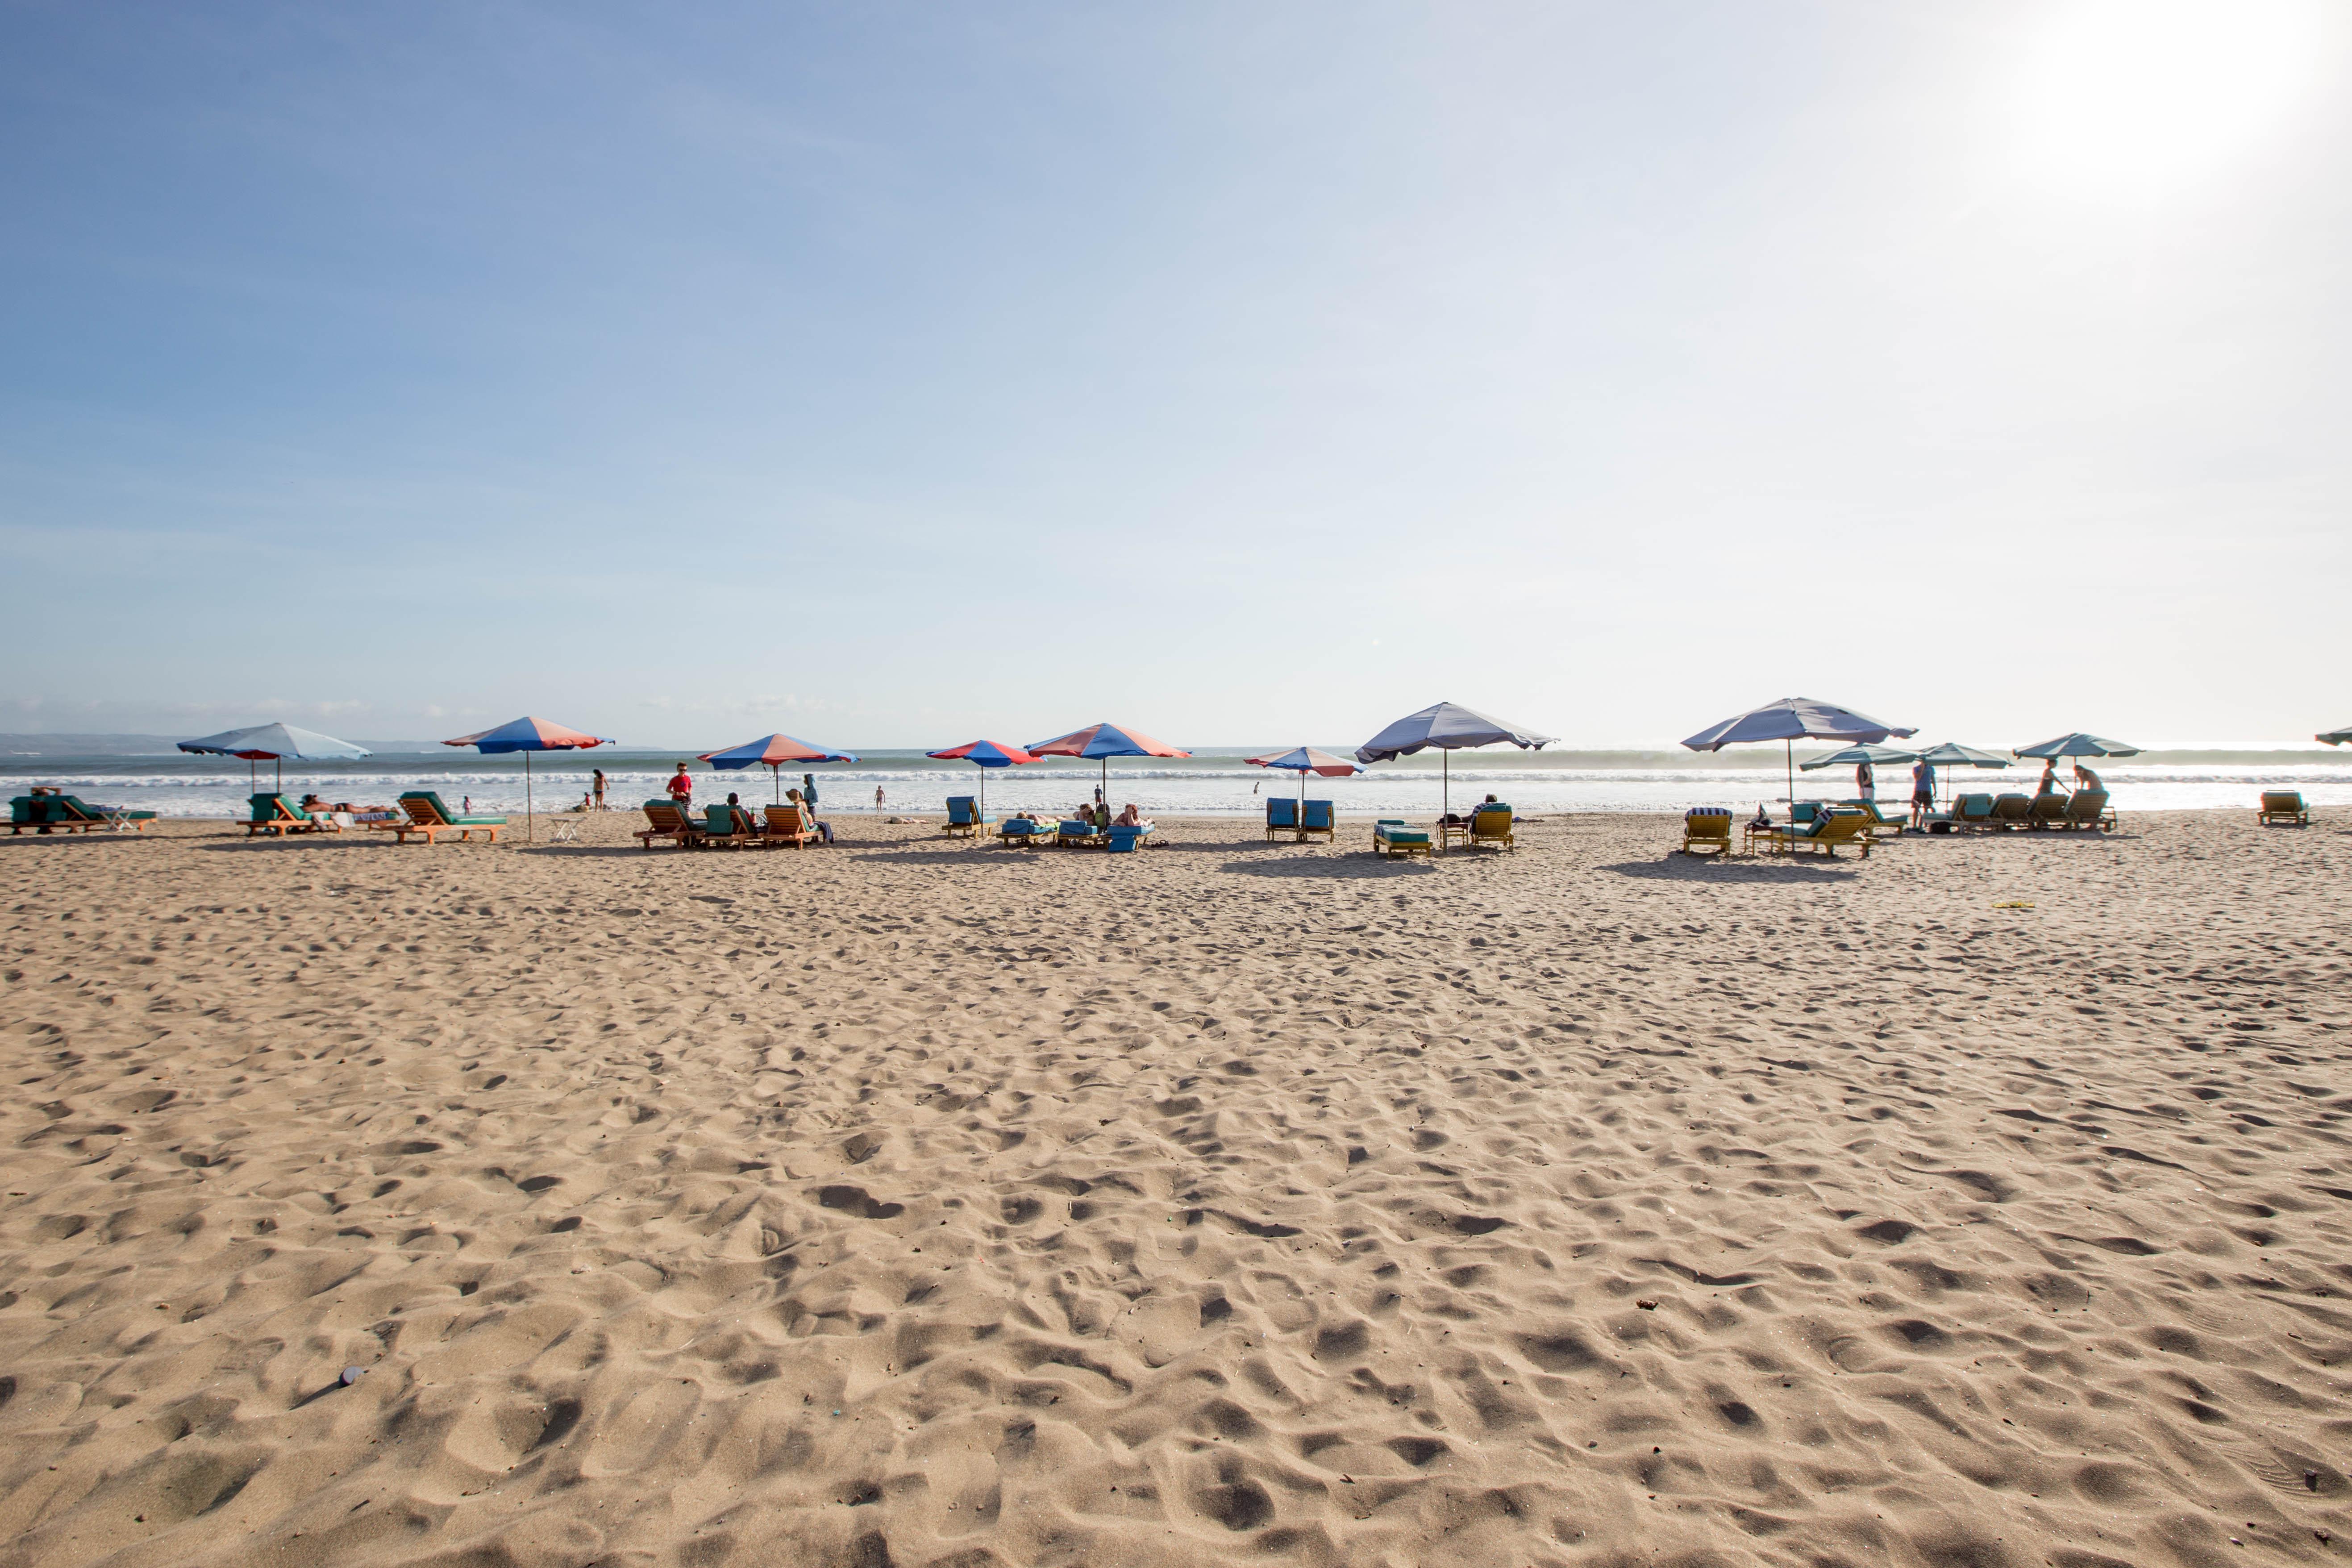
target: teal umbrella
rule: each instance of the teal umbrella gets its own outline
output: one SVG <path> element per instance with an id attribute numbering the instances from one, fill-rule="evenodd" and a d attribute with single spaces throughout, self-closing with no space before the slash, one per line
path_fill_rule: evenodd
<path id="1" fill-rule="evenodd" d="M 2352 742 L 2352 727 L 2316 735 L 2315 739 L 2331 745 L 2336 745 Z"/>
<path id="2" fill-rule="evenodd" d="M 2032 746 L 2016 749 L 2012 753 L 2015 757 L 2051 760 L 2073 757 L 2115 757 L 2137 755 L 2139 749 L 2124 743 L 2080 732 L 2075 732 Z"/>
<path id="3" fill-rule="evenodd" d="M 1853 746 L 1810 759 L 1799 766 L 1800 771 L 1811 771 L 1832 766 L 1851 766 L 1867 763 L 1873 766 L 1903 764 L 1917 761 L 1918 753 L 1884 746 L 1864 744 Z"/>
<path id="4" fill-rule="evenodd" d="M 2012 765 L 2010 758 L 1952 742 L 1947 742 L 1921 752 L 1921 758 L 1934 767 L 1946 772 L 1964 766 L 1983 769 L 2005 769 Z"/>

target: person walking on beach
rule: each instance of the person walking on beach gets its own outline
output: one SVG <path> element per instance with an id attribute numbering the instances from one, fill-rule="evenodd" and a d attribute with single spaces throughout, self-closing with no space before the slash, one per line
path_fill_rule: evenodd
<path id="1" fill-rule="evenodd" d="M 885 807 L 885 791 L 882 785 L 877 784 L 875 791 L 875 809 L 878 815 Z"/>
<path id="2" fill-rule="evenodd" d="M 682 762 L 677 765 L 677 771 L 666 786 L 667 796 L 683 810 L 690 807 L 693 783 L 686 763 Z"/>
<path id="3" fill-rule="evenodd" d="M 593 810 L 602 813 L 605 808 L 606 779 L 601 768 L 592 769 L 593 778 Z"/>
<path id="4" fill-rule="evenodd" d="M 1915 763 L 1912 772 L 1911 819 L 1914 829 L 1924 828 L 1926 817 L 1932 812 L 1936 784 L 1933 765 L 1923 757 Z"/>

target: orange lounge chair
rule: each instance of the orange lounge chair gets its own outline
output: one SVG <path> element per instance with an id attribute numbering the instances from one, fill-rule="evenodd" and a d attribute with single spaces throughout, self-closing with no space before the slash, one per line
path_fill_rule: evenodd
<path id="1" fill-rule="evenodd" d="M 817 836 L 808 826 L 800 806 L 786 805 L 770 805 L 764 808 L 765 823 L 762 837 L 770 845 L 788 845 L 803 848 Z"/>

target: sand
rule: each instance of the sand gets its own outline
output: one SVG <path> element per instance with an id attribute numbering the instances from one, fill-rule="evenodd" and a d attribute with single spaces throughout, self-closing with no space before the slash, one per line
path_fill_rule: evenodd
<path id="1" fill-rule="evenodd" d="M 2118 836 L 1907 842 L 1833 864 L 1704 866 L 1668 857 L 1669 820 L 1578 816 L 1528 826 L 1521 853 L 1382 864 L 1350 824 L 1337 849 L 1262 845 L 1234 822 L 1176 826 L 1170 847 L 1129 857 L 983 850 L 866 820 L 834 850 L 690 854 L 629 847 L 615 814 L 580 849 L 243 838 L 173 824 L 151 841 L 18 837 L 1 853 L 0 1568 L 86 1564 L 2184 1564 L 2337 1559 L 2352 1529 L 2352 1149 L 2346 1133 L 2352 833 L 2208 814 L 2127 818 Z"/>

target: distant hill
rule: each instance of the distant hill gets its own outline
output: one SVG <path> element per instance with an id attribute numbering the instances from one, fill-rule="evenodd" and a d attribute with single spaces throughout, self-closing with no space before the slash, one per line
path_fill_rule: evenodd
<path id="1" fill-rule="evenodd" d="M 178 755 L 177 741 L 192 737 L 127 733 L 0 733 L 0 756 L 33 754 L 47 756 L 137 756 Z M 435 743 L 426 742 L 356 740 L 352 742 L 374 752 L 424 752 L 436 750 Z"/>

